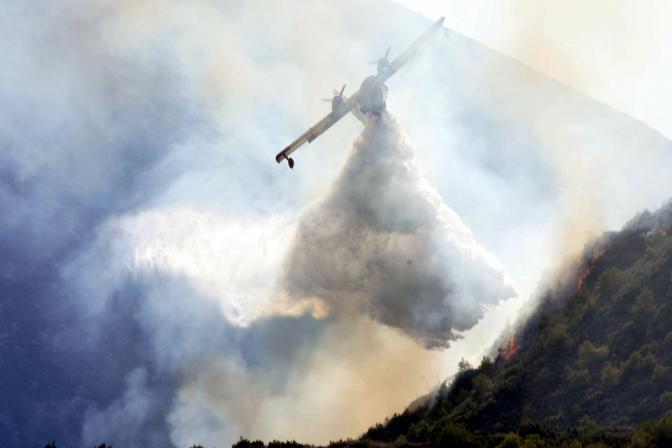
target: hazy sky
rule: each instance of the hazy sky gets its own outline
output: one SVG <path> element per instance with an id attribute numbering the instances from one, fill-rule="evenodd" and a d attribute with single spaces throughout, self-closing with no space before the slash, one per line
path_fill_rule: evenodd
<path id="1" fill-rule="evenodd" d="M 589 1 L 571 0 L 396 0 L 430 18 L 446 17 L 446 26 L 462 33 L 492 48 L 518 59 L 543 73 L 562 81 L 589 95 L 641 120 L 672 138 L 672 65 L 669 60 L 672 52 L 672 3 L 665 0 L 593 0 Z"/>

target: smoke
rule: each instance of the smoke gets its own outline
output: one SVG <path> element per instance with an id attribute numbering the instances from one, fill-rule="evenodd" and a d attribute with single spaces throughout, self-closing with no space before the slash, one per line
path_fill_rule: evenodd
<path id="1" fill-rule="evenodd" d="M 103 409 L 95 406 L 86 411 L 82 440 L 118 440 L 131 445 L 153 431 L 156 413 L 165 415 L 174 445 L 183 445 L 197 441 L 209 444 L 230 443 L 241 434 L 269 439 L 278 437 L 323 441 L 364 431 L 371 422 L 403 407 L 442 378 L 441 354 L 423 349 L 444 347 L 483 316 L 486 308 L 514 294 L 510 281 L 494 257 L 477 244 L 471 232 L 424 180 L 413 149 L 392 117 L 386 116 L 363 131 L 353 145 L 351 155 L 327 196 L 306 209 L 295 228 L 287 216 L 257 217 L 247 220 L 186 207 L 157 208 L 109 220 L 100 227 L 93 242 L 66 265 L 63 278 L 78 297 L 87 298 L 77 303 L 76 315 L 87 317 L 76 334 L 80 344 L 98 348 L 107 335 L 103 323 L 120 303 L 130 306 L 128 318 L 138 323 L 146 361 L 130 374 L 122 396 Z M 165 390 L 146 386 L 147 372 L 161 372 L 178 379 L 174 402 L 165 400 Z M 117 438 L 115 428 L 125 427 L 129 412 L 134 416 L 135 430 Z M 286 415 L 300 415 L 313 420 L 310 432 Z M 388 390 L 406 384 L 405 392 L 391 395 Z"/>
<path id="2" fill-rule="evenodd" d="M 189 278 L 198 293 L 218 304 L 223 317 L 233 325 L 244 326 L 257 319 L 270 315 L 301 315 L 300 303 L 287 304 L 273 298 L 272 289 L 293 228 L 289 218 L 278 215 L 268 217 L 230 218 L 213 212 L 181 206 L 152 209 L 110 220 L 100 227 L 95 241 L 88 250 L 70 263 L 64 272 L 69 284 L 78 286 L 78 295 L 89 297 L 85 305 L 89 308 L 101 308 L 115 286 L 124 282 L 125 278 L 161 273 Z M 101 255 L 111 263 L 104 267 L 105 276 L 100 279 Z"/>
<path id="3" fill-rule="evenodd" d="M 156 406 L 157 398 L 148 386 L 148 372 L 142 368 L 138 368 L 130 373 L 126 380 L 126 389 L 123 395 L 114 401 L 105 409 L 90 408 L 86 413 L 82 430 L 82 441 L 84 445 L 95 446 L 102 440 L 114 440 L 126 446 L 142 445 L 147 446 L 164 446 L 169 443 L 166 434 L 161 409 Z"/>
<path id="4" fill-rule="evenodd" d="M 17 405 L 0 412 L 2 446 L 34 446 L 49 440 L 75 446 L 104 442 L 119 446 L 229 444 L 240 436 L 321 442 L 356 435 L 426 392 L 452 372 L 461 356 L 475 361 L 514 312 L 507 271 L 517 286 L 536 282 L 535 273 L 553 261 L 554 242 L 577 198 L 611 225 L 669 194 L 669 143 L 648 130 L 518 66 L 457 35 L 428 44 L 424 54 L 390 80 L 390 104 L 417 149 L 417 156 L 394 121 L 378 122 L 359 137 L 345 167 L 338 171 L 360 123 L 348 116 L 297 155 L 297 170 L 280 169 L 272 155 L 326 110 L 318 98 L 346 81 L 350 87 L 369 73 L 364 61 L 380 55 L 390 43 L 394 54 L 427 28 L 427 20 L 381 1 L 336 3 L 328 2 L 74 2 L 65 5 L 2 3 L 0 94 L 4 106 L 0 112 L 0 230 L 1 326 L 3 377 L 1 393 Z M 572 176 L 572 160 L 581 160 L 579 176 Z M 549 149 L 553 142 L 569 142 L 558 151 Z"/>
<path id="5" fill-rule="evenodd" d="M 649 232 L 669 231 L 668 227 L 672 226 L 672 200 L 670 200 L 659 209 L 653 212 L 647 210 L 640 213 L 628 222 L 624 228 L 626 231 Z"/>
<path id="6" fill-rule="evenodd" d="M 304 319 L 287 321 L 279 320 L 259 322 L 249 328 L 257 334 L 246 341 L 247 349 L 255 351 L 252 363 L 248 352 L 244 357 L 213 358 L 199 369 L 198 378 L 183 382 L 168 419 L 171 424 L 173 444 L 183 446 L 197 440 L 206 445 L 220 445 L 237 439 L 241 434 L 264 439 L 307 440 L 323 443 L 350 435 L 362 434 L 371 423 L 388 417 L 391 409 L 402 409 L 420 393 L 426 393 L 442 376 L 437 364 L 440 359 L 435 352 L 424 350 L 408 338 L 363 316 L 317 322 Z M 389 392 L 401 384 L 406 386 L 393 395 Z M 264 348 L 254 345 L 261 342 Z"/>
<path id="7" fill-rule="evenodd" d="M 281 287 L 292 297 L 301 299 L 320 298 L 336 313 L 364 313 L 382 323 L 399 329 L 431 348 L 447 347 L 449 341 L 457 337 L 455 330 L 468 330 L 483 316 L 485 308 L 514 295 L 512 284 L 495 258 L 481 247 L 457 214 L 450 209 L 424 179 L 411 144 L 403 135 L 396 121 L 388 113 L 373 121 L 358 138 L 344 167 L 327 196 L 307 210 L 301 218 L 295 243 L 286 265 Z"/>
<path id="8" fill-rule="evenodd" d="M 561 2 L 542 0 L 504 0 L 496 2 L 481 0 L 466 2 L 455 0 L 440 2 L 430 0 L 398 1 L 434 19 L 445 14 L 448 26 L 488 46 L 521 61 L 535 70 L 569 85 L 595 99 L 633 116 L 669 137 L 672 133 L 669 120 L 672 91 L 667 81 L 672 75 L 666 56 L 671 50 L 669 19 L 672 6 L 664 0 L 625 1 L 596 0 L 589 3 L 578 0 L 569 0 Z"/>

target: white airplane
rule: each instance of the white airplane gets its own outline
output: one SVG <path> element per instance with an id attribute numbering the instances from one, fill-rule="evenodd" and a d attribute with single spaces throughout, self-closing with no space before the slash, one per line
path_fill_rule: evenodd
<path id="1" fill-rule="evenodd" d="M 345 85 L 341 88 L 340 92 L 334 90 L 334 97 L 330 100 L 326 98 L 322 101 L 331 101 L 332 111 L 276 155 L 277 164 L 287 159 L 289 167 L 293 168 L 296 162 L 289 156 L 305 143 L 310 143 L 332 126 L 350 111 L 366 126 L 370 115 L 378 116 L 384 112 L 386 108 L 387 87 L 384 83 L 406 63 L 413 57 L 419 48 L 435 33 L 442 28 L 444 20 L 443 17 L 436 22 L 419 38 L 392 62 L 388 60 L 390 50 L 389 46 L 384 56 L 377 61 L 371 62 L 377 65 L 377 74 L 367 77 L 362 83 L 359 90 L 348 98 L 344 95 Z"/>

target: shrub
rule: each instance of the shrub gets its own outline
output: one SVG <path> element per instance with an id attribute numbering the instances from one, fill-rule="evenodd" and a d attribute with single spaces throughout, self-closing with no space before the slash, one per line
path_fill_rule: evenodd
<path id="1" fill-rule="evenodd" d="M 634 351 L 628 358 L 622 366 L 623 378 L 627 380 L 633 380 L 642 379 L 651 375 L 657 364 L 655 357 L 650 353 L 644 356 L 638 351 Z"/>
<path id="2" fill-rule="evenodd" d="M 657 386 L 659 390 L 664 387 L 670 384 L 672 379 L 672 369 L 663 365 L 656 363 L 653 372 L 651 379 L 651 383 L 655 386 Z"/>
<path id="3" fill-rule="evenodd" d="M 611 296 L 617 294 L 618 290 L 622 288 L 623 284 L 627 282 L 627 275 L 622 271 L 614 267 L 609 267 L 601 274 L 598 280 L 597 288 L 601 293 L 602 296 Z"/>
<path id="4" fill-rule="evenodd" d="M 446 424 L 439 434 L 437 441 L 438 445 L 441 446 L 456 448 L 467 448 L 476 446 L 474 435 L 463 425 L 454 423 L 450 423 Z"/>
<path id="5" fill-rule="evenodd" d="M 425 419 L 419 422 L 414 424 L 410 427 L 408 435 L 411 440 L 415 441 L 419 441 L 427 439 L 429 435 L 430 431 L 430 427 Z"/>
<path id="6" fill-rule="evenodd" d="M 603 368 L 601 372 L 601 378 L 602 386 L 608 388 L 616 386 L 620 381 L 622 373 L 621 370 L 610 363 L 607 363 Z"/>
<path id="7" fill-rule="evenodd" d="M 548 445 L 544 441 L 539 434 L 533 434 L 525 437 L 524 439 L 523 448 L 544 448 Z"/>
<path id="8" fill-rule="evenodd" d="M 656 448 L 668 447 L 672 446 L 672 415 L 667 415 L 661 419 L 641 425 L 635 432 L 632 438 L 632 446 L 637 448 L 641 447 Z"/>
<path id="9" fill-rule="evenodd" d="M 485 398 L 491 395 L 494 389 L 494 383 L 490 378 L 483 374 L 479 374 L 473 379 L 474 387 L 477 397 L 481 398 Z"/>
<path id="10" fill-rule="evenodd" d="M 267 448 L 300 448 L 305 446 L 295 441 L 279 441 L 275 440 L 268 443 Z"/>
<path id="11" fill-rule="evenodd" d="M 540 340 L 544 351 L 552 355 L 556 355 L 556 352 L 562 352 L 568 349 L 572 346 L 573 342 L 567 331 L 567 325 L 561 321 L 557 321 L 545 328 Z"/>
<path id="12" fill-rule="evenodd" d="M 659 397 L 659 404 L 664 407 L 668 407 L 672 406 L 672 392 L 668 390 L 668 391 L 663 392 Z"/>
<path id="13" fill-rule="evenodd" d="M 644 288 L 638 296 L 636 300 L 632 310 L 636 318 L 640 319 L 650 319 L 654 315 L 657 306 L 653 292 L 648 288 Z"/>
<path id="14" fill-rule="evenodd" d="M 590 374 L 588 369 L 574 369 L 567 367 L 567 374 L 570 387 L 575 388 L 584 388 L 590 385 L 591 381 Z"/>
<path id="15" fill-rule="evenodd" d="M 263 442 L 258 440 L 254 441 L 250 441 L 241 437 L 238 442 L 236 442 L 233 446 L 232 444 L 232 448 L 264 448 L 264 444 Z"/>
<path id="16" fill-rule="evenodd" d="M 593 345 L 591 341 L 587 340 L 579 346 L 578 354 L 579 362 L 581 366 L 591 369 L 598 368 L 607 358 L 609 354 L 609 349 L 607 345 L 599 346 Z"/>
<path id="17" fill-rule="evenodd" d="M 523 440 L 518 434 L 511 432 L 506 435 L 502 441 L 502 442 L 497 445 L 497 448 L 518 448 L 523 447 Z"/>

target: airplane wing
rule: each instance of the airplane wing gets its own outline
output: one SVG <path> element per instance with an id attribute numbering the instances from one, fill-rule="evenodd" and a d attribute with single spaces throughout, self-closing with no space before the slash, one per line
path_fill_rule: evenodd
<path id="1" fill-rule="evenodd" d="M 280 164 L 283 160 L 287 160 L 290 168 L 294 168 L 294 160 L 289 156 L 301 146 L 306 143 L 310 143 L 336 123 L 351 110 L 356 109 L 358 92 L 357 92 L 344 101 L 344 106 L 337 111 L 333 111 L 327 115 L 303 134 L 296 139 L 280 152 L 276 156 L 276 162 Z"/>
<path id="2" fill-rule="evenodd" d="M 414 56 L 419 48 L 435 33 L 442 28 L 445 17 L 443 17 L 438 20 L 420 37 L 392 62 L 390 64 L 390 68 L 380 75 L 381 80 L 384 82 L 397 72 L 398 70 Z"/>
<path id="3" fill-rule="evenodd" d="M 368 125 L 368 121 L 367 117 L 363 114 L 359 108 L 360 107 L 353 107 L 350 112 L 365 126 L 366 126 Z M 348 98 L 344 94 L 340 94 L 346 102 L 347 104 Z"/>

